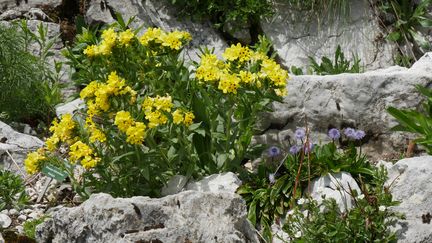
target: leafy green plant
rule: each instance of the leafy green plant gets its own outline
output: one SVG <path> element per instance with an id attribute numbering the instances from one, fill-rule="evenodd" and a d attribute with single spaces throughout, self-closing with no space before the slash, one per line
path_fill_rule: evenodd
<path id="1" fill-rule="evenodd" d="M 28 202 L 28 198 L 25 192 L 25 188 L 23 180 L 17 175 L 9 171 L 4 170 L 0 170 L 0 211 L 4 209 L 9 209 L 15 207 L 19 208 L 23 206 Z"/>
<path id="2" fill-rule="evenodd" d="M 47 57 L 53 54 L 50 50 L 55 40 L 46 38 L 46 30 L 41 24 L 39 27 L 39 35 L 35 34 L 28 30 L 25 20 L 21 24 L 13 23 L 10 26 L 0 25 L 0 88 L 2 91 L 0 95 L 0 108 L 3 118 L 10 120 L 25 122 L 35 125 L 39 121 L 49 122 L 55 114 L 54 105 L 60 101 L 60 92 L 57 86 L 57 80 L 54 75 L 47 62 Z M 35 56 L 29 53 L 29 44 L 34 41 L 39 41 L 41 49 L 40 55 Z"/>
<path id="3" fill-rule="evenodd" d="M 322 57 L 319 65 L 313 57 L 309 57 L 310 66 L 315 74 L 322 75 L 331 75 L 345 73 L 361 73 L 360 64 L 360 60 L 354 55 L 354 62 L 351 67 L 351 61 L 345 59 L 344 53 L 341 50 L 340 44 L 338 46 L 335 53 L 334 59 L 334 63 L 327 57 Z"/>
<path id="4" fill-rule="evenodd" d="M 236 1 L 222 0 L 215 1 L 209 0 L 170 0 L 171 3 L 175 5 L 181 10 L 179 14 L 186 16 L 193 16 L 198 19 L 209 18 L 216 26 L 221 27 L 228 22 L 240 27 L 252 22 L 257 22 L 262 16 L 269 16 L 272 12 L 272 5 L 270 0 L 234 0 Z"/>
<path id="5" fill-rule="evenodd" d="M 50 129 L 52 136 L 47 139 L 45 148 L 29 154 L 25 162 L 27 171 L 31 173 L 39 172 L 45 165 L 51 165 L 68 174 L 77 192 L 86 198 L 92 192 L 106 192 L 116 196 L 150 195 L 158 197 L 161 187 L 174 175 L 179 174 L 194 178 L 221 171 L 240 171 L 243 160 L 255 157 L 259 149 L 250 145 L 259 111 L 268 110 L 269 102 L 281 100 L 286 91 L 287 72 L 264 52 L 269 50 L 268 41 L 256 46 L 256 51 L 237 43 L 226 49 L 223 55 L 224 59 L 219 59 L 209 51 L 204 50 L 199 63 L 195 63 L 194 73 L 190 73 L 178 56 L 191 37 L 189 33 L 182 31 L 166 32 L 158 28 L 148 28 L 142 36 L 137 37 L 138 30 L 129 29 L 127 24 L 118 16 L 119 22 L 103 29 L 101 34 L 85 30 L 77 39 L 78 43 L 66 52 L 69 63 L 76 71 L 73 78 L 82 89 L 79 96 L 86 102 L 86 107 L 73 116 L 69 114 L 63 116 L 60 121 L 54 121 Z M 81 167 L 85 167 L 82 174 L 73 173 Z"/>
<path id="6" fill-rule="evenodd" d="M 354 145 L 364 137 L 364 131 L 356 131 L 351 128 L 345 129 L 346 137 L 344 144 L 348 141 L 349 145 L 344 150 L 340 151 L 336 145 L 336 140 L 340 138 L 340 132 L 336 129 L 330 129 L 329 136 L 334 140 L 330 143 L 322 145 L 315 145 L 308 141 L 304 133 L 305 129 L 297 129 L 296 134 L 302 135 L 297 138 L 301 145 L 293 145 L 288 153 L 277 168 L 261 165 L 256 175 L 249 175 L 249 178 L 245 178 L 245 183 L 236 191 L 245 199 L 248 206 L 248 217 L 252 224 L 261 227 L 264 236 L 266 240 L 270 240 L 272 236 L 270 226 L 274 220 L 281 218 L 292 206 L 292 201 L 302 196 L 303 189 L 307 187 L 308 183 L 313 179 L 329 173 L 336 173 L 341 171 L 345 171 L 357 178 L 361 176 L 369 180 L 373 175 L 373 167 L 364 156 L 359 153 Z"/>
<path id="7" fill-rule="evenodd" d="M 38 225 L 43 223 L 47 218 L 47 216 L 43 216 L 36 219 L 30 220 L 25 221 L 23 225 L 23 229 L 24 235 L 31 239 L 35 239 L 36 238 L 35 234 L 36 230 L 36 228 Z"/>
<path id="8" fill-rule="evenodd" d="M 419 92 L 426 97 L 426 101 L 423 104 L 421 111 L 410 109 L 398 109 L 390 106 L 387 110 L 389 114 L 396 118 L 399 123 L 398 125 L 392 128 L 392 130 L 399 131 L 403 131 L 415 133 L 421 136 L 414 141 L 421 145 L 426 149 L 429 154 L 432 154 L 432 90 L 428 88 L 417 85 L 416 87 Z"/>
<path id="9" fill-rule="evenodd" d="M 288 216 L 287 221 L 283 228 L 288 234 L 293 242 L 345 242 L 349 241 L 356 242 L 397 242 L 395 232 L 390 230 L 390 226 L 394 225 L 397 219 L 402 218 L 404 216 L 388 209 L 388 207 L 397 205 L 399 203 L 392 200 L 391 194 L 385 184 L 387 177 L 387 171 L 382 167 L 373 169 L 373 179 L 368 183 L 362 185 L 362 192 L 349 192 L 354 200 L 354 207 L 346 211 L 341 211 L 335 200 L 332 198 L 328 199 L 324 198 L 320 203 L 312 199 L 301 200 L 307 202 L 296 206 Z"/>
<path id="10" fill-rule="evenodd" d="M 382 12 L 394 16 L 395 20 L 390 23 L 387 39 L 395 42 L 401 45 L 404 44 L 408 49 L 399 48 L 401 55 L 408 57 L 403 59 L 405 62 L 400 62 L 405 66 L 409 66 L 426 51 L 431 49 L 431 44 L 419 30 L 421 27 L 430 29 L 432 26 L 432 17 L 428 11 L 432 3 L 431 0 L 412 1 L 410 0 L 387 0 L 379 2 L 379 8 Z M 411 60 L 409 63 L 405 61 Z"/>

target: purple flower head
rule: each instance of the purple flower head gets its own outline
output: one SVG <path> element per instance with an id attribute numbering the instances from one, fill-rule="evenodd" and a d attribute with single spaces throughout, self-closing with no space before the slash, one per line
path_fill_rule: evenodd
<path id="1" fill-rule="evenodd" d="M 344 134 L 349 138 L 351 138 L 355 139 L 356 131 L 352 128 L 345 128 L 344 130 Z"/>
<path id="2" fill-rule="evenodd" d="M 315 145 L 316 144 L 314 144 L 311 142 L 308 143 L 310 144 L 304 144 L 303 147 L 304 145 L 304 150 L 305 154 L 306 154 L 313 151 L 313 149 Z"/>
<path id="3" fill-rule="evenodd" d="M 274 173 L 270 173 L 269 176 L 269 180 L 271 184 L 274 184 L 275 182 L 275 174 Z"/>
<path id="4" fill-rule="evenodd" d="M 339 138 L 340 136 L 340 131 L 338 129 L 334 128 L 333 128 L 328 131 L 328 135 L 331 139 L 335 140 Z"/>
<path id="5" fill-rule="evenodd" d="M 277 146 L 273 146 L 269 148 L 268 151 L 268 156 L 271 157 L 275 157 L 279 155 L 280 155 L 281 151 L 280 150 Z"/>
<path id="6" fill-rule="evenodd" d="M 365 133 L 363 130 L 357 130 L 355 133 L 354 137 L 356 140 L 360 140 L 364 138 L 366 134 Z"/>
<path id="7" fill-rule="evenodd" d="M 294 145 L 290 147 L 289 152 L 294 155 L 298 153 L 301 149 L 301 146 L 295 145 Z"/>
<path id="8" fill-rule="evenodd" d="M 298 128 L 295 132 L 295 137 L 300 140 L 304 138 L 305 137 L 306 131 L 304 128 Z"/>

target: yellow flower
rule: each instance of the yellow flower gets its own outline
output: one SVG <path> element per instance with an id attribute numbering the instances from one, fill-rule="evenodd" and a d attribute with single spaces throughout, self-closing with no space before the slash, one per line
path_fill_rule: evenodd
<path id="1" fill-rule="evenodd" d="M 289 78 L 288 73 L 287 71 L 281 68 L 279 64 L 278 64 L 273 60 L 269 59 L 265 59 L 261 64 L 261 76 L 264 77 L 268 77 L 274 86 L 281 87 L 285 87 L 286 85 L 287 79 Z"/>
<path id="2" fill-rule="evenodd" d="M 252 51 L 247 47 L 242 47 L 240 43 L 236 44 L 238 45 L 231 45 L 231 47 L 227 48 L 223 54 L 222 55 L 226 60 L 231 61 L 239 60 L 241 62 L 249 61 L 251 57 L 252 53 Z"/>
<path id="3" fill-rule="evenodd" d="M 212 54 L 206 54 L 201 57 L 200 65 L 197 69 L 196 73 L 196 77 L 200 80 L 209 81 L 214 81 L 219 79 L 222 73 L 222 69 L 224 66 L 223 62 L 217 59 L 216 55 Z"/>
<path id="4" fill-rule="evenodd" d="M 158 126 L 162 124 L 166 124 L 166 123 L 168 120 L 166 116 L 159 111 L 146 111 L 145 113 L 145 117 L 149 122 L 148 124 L 149 128 L 153 128 Z"/>
<path id="5" fill-rule="evenodd" d="M 134 121 L 129 112 L 125 111 L 118 111 L 116 115 L 114 124 L 118 127 L 120 131 L 125 132 L 127 131 L 129 127 L 131 127 L 134 123 Z"/>
<path id="6" fill-rule="evenodd" d="M 107 45 L 112 47 L 113 45 L 114 47 L 117 38 L 117 34 L 113 28 L 109 28 L 109 29 L 104 30 L 101 35 L 102 39 L 103 39 L 102 42 Z"/>
<path id="7" fill-rule="evenodd" d="M 182 123 L 184 119 L 183 114 L 183 112 L 179 109 L 175 110 L 172 114 L 173 118 L 173 122 L 174 124 L 178 124 Z"/>
<path id="8" fill-rule="evenodd" d="M 69 158 L 72 163 L 75 163 L 80 160 L 82 165 L 85 169 L 89 169 L 95 167 L 100 160 L 100 158 L 97 158 L 94 154 L 92 149 L 86 144 L 80 141 L 76 141 L 72 146 L 71 144 L 69 154 Z"/>
<path id="9" fill-rule="evenodd" d="M 161 36 L 160 39 L 162 41 L 162 45 L 168 47 L 169 47 L 172 49 L 179 50 L 181 49 L 183 44 L 182 41 L 185 40 L 190 40 L 191 38 L 190 34 L 188 32 L 180 31 L 174 31 L 172 32 Z"/>
<path id="10" fill-rule="evenodd" d="M 92 124 L 89 128 L 91 136 L 90 135 L 89 141 L 93 143 L 97 141 L 101 142 L 105 142 L 106 141 L 106 137 L 104 133 L 100 130 L 99 130 L 95 124 Z"/>
<path id="11" fill-rule="evenodd" d="M 164 97 L 162 97 L 158 95 L 159 96 L 155 96 L 157 97 L 153 99 L 153 107 L 154 107 L 158 110 L 163 110 L 165 111 L 170 112 L 173 105 L 171 96 L 168 95 Z"/>
<path id="12" fill-rule="evenodd" d="M 97 81 L 91 81 L 80 93 L 80 95 L 81 99 L 90 98 L 94 97 L 95 95 L 96 90 L 98 90 L 99 84 Z"/>
<path id="13" fill-rule="evenodd" d="M 237 93 L 237 89 L 239 86 L 240 80 L 237 76 L 232 74 L 224 73 L 221 78 L 219 82 L 218 89 L 223 91 L 223 93 L 232 93 L 236 94 Z"/>
<path id="14" fill-rule="evenodd" d="M 109 94 L 119 95 L 126 85 L 126 81 L 118 76 L 115 71 L 114 71 L 109 74 L 107 82 L 107 89 Z"/>
<path id="15" fill-rule="evenodd" d="M 39 152 L 33 152 L 28 154 L 26 160 L 24 161 L 25 167 L 26 170 L 28 174 L 33 174 L 39 171 L 40 163 L 41 161 L 46 159 L 46 157 L 42 154 Z"/>
<path id="16" fill-rule="evenodd" d="M 126 132 L 127 138 L 126 142 L 130 143 L 131 144 L 142 144 L 144 140 L 146 132 L 145 134 L 145 131 L 146 127 L 144 123 L 140 122 L 136 122 L 134 126 L 129 127 Z"/>
<path id="17" fill-rule="evenodd" d="M 193 120 L 195 117 L 193 113 L 191 112 L 187 112 L 186 114 L 185 112 L 184 123 L 186 126 L 190 126 L 193 122 Z"/>
<path id="18" fill-rule="evenodd" d="M 244 83 L 249 84 L 254 82 L 257 78 L 256 74 L 254 74 L 248 71 L 240 71 L 238 75 L 238 76 L 241 80 Z"/>
<path id="19" fill-rule="evenodd" d="M 158 43 L 162 43 L 161 42 L 159 38 L 166 34 L 159 28 L 148 28 L 146 32 L 141 36 L 139 40 L 142 45 L 146 46 L 150 43 L 148 42 L 154 41 Z"/>
<path id="20" fill-rule="evenodd" d="M 84 51 L 83 53 L 89 57 L 91 57 L 95 56 L 99 54 L 98 47 L 95 45 L 89 45 L 91 46 L 87 46 L 87 47 Z"/>
<path id="21" fill-rule="evenodd" d="M 72 141 L 72 134 L 75 127 L 75 123 L 73 119 L 71 114 L 67 114 L 63 115 L 61 120 L 58 124 L 57 120 L 53 121 L 52 125 L 49 130 L 53 133 L 52 137 L 53 137 L 49 143 L 50 143 L 49 149 L 52 149 L 55 145 L 56 144 L 61 141 L 62 142 L 71 143 Z"/>
<path id="22" fill-rule="evenodd" d="M 128 46 L 132 39 L 133 37 L 134 39 L 134 33 L 130 30 L 132 29 L 127 29 L 127 30 L 120 33 L 119 32 L 118 39 L 121 45 Z"/>

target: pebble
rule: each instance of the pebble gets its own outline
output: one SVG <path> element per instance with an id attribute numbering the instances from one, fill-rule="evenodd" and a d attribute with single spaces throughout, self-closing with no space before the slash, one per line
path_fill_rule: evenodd
<path id="1" fill-rule="evenodd" d="M 25 215 L 20 215 L 16 218 L 20 221 L 25 221 L 27 218 L 27 216 Z"/>
<path id="2" fill-rule="evenodd" d="M 73 201 L 75 203 L 82 203 L 84 201 L 82 197 L 80 195 L 76 194 L 73 198 L 72 202 Z"/>
<path id="3" fill-rule="evenodd" d="M 36 219 L 40 217 L 41 214 L 38 212 L 33 212 L 29 214 L 28 217 L 32 219 Z"/>
<path id="4" fill-rule="evenodd" d="M 7 228 L 11 225 L 12 221 L 10 217 L 8 215 L 4 214 L 0 214 L 0 228 Z"/>
<path id="5" fill-rule="evenodd" d="M 15 227 L 16 231 L 20 234 L 23 234 L 24 232 L 24 227 L 20 225 L 19 225 Z"/>
<path id="6" fill-rule="evenodd" d="M 5 210 L 0 211 L 1 214 L 9 214 L 9 211 L 7 209 L 3 209 Z"/>
<path id="7" fill-rule="evenodd" d="M 33 212 L 33 209 L 25 209 L 21 211 L 21 212 L 25 214 L 29 214 Z"/>
<path id="8" fill-rule="evenodd" d="M 9 215 L 14 216 L 18 215 L 19 214 L 18 210 L 14 209 L 10 209 L 9 211 Z"/>

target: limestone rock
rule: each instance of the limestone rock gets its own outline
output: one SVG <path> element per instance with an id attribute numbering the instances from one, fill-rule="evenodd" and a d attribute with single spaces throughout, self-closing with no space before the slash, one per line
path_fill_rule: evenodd
<path id="1" fill-rule="evenodd" d="M 398 222 L 397 227 L 398 242 L 432 242 L 432 224 L 422 221 L 422 216 L 428 213 L 432 214 L 432 156 L 423 156 L 400 160 L 388 170 L 388 176 L 387 185 L 393 184 L 390 189 L 394 200 L 401 201 L 400 205 L 392 207 L 393 211 L 404 213 L 407 219 Z"/>
<path id="2" fill-rule="evenodd" d="M 4 0 L 0 1 L 0 12 L 3 10 L 17 10 L 24 11 L 26 12 L 32 8 L 46 7 L 53 8 L 59 7 L 62 4 L 62 0 L 11 0 Z"/>
<path id="3" fill-rule="evenodd" d="M 352 54 L 356 53 L 366 67 L 366 69 L 374 69 L 390 66 L 393 62 L 393 53 L 395 53 L 396 46 L 385 41 L 382 33 L 380 29 L 379 22 L 371 9 L 368 1 L 350 0 L 349 3 L 350 12 L 349 16 L 333 21 L 320 21 L 314 17 L 308 20 L 305 12 L 293 10 L 287 1 L 279 0 L 275 2 L 275 16 L 269 19 L 265 19 L 261 21 L 262 28 L 266 36 L 270 38 L 283 64 L 287 67 L 294 65 L 298 67 L 305 67 L 309 65 L 308 55 L 320 61 L 322 56 L 326 56 L 333 60 L 337 45 L 341 45 L 341 49 L 345 53 L 345 57 L 351 59 Z"/>
<path id="4" fill-rule="evenodd" d="M 198 61 L 199 47 L 204 46 L 208 46 L 215 49 L 215 54 L 220 56 L 226 47 L 226 43 L 222 39 L 211 26 L 210 22 L 204 23 L 198 23 L 185 19 L 178 18 L 178 12 L 175 7 L 164 1 L 150 0 L 146 1 L 128 0 L 91 0 L 86 15 L 87 22 L 93 23 L 97 22 L 108 23 L 114 22 L 114 17 L 112 13 L 117 12 L 121 14 L 125 20 L 134 16 L 136 17 L 131 26 L 135 28 L 144 25 L 143 31 L 149 27 L 159 27 L 167 31 L 180 30 L 188 31 L 192 36 L 193 39 L 190 46 L 185 49 L 184 56 L 185 60 L 189 60 Z"/>
<path id="5" fill-rule="evenodd" d="M 43 141 L 36 137 L 18 132 L 14 130 L 8 125 L 0 121 L 0 138 L 3 142 L 0 142 L 0 164 L 4 166 L 5 169 L 13 171 L 18 171 L 18 169 L 10 157 L 11 155 L 13 159 L 22 169 L 24 160 L 28 152 L 35 150 L 43 146 Z"/>
<path id="6" fill-rule="evenodd" d="M 231 172 L 226 172 L 228 173 L 215 174 L 205 177 L 198 181 L 192 181 L 188 182 L 188 178 L 184 176 L 177 175 L 170 179 L 166 186 L 162 190 L 162 195 L 172 195 L 181 191 L 188 190 L 204 192 L 219 193 L 223 192 L 230 193 L 235 193 L 237 189 L 242 183 L 240 179 L 235 174 Z"/>
<path id="7" fill-rule="evenodd" d="M 36 242 L 157 242 L 258 242 L 254 229 L 247 219 L 246 206 L 240 196 L 229 193 L 217 194 L 187 191 L 178 194 L 157 199 L 153 199 L 146 197 L 118 198 L 115 199 L 106 194 L 95 194 L 78 207 L 70 208 L 62 208 L 53 214 L 51 218 L 36 228 Z"/>
<path id="8" fill-rule="evenodd" d="M 188 183 L 186 189 L 191 190 L 205 192 L 219 193 L 222 192 L 235 193 L 238 188 L 242 183 L 240 179 L 232 172 L 226 172 L 228 173 L 217 174 L 211 175 L 206 177 L 199 181 L 195 182 Z"/>
<path id="9" fill-rule="evenodd" d="M 310 189 L 311 197 L 320 203 L 322 200 L 322 196 L 325 195 L 325 198 L 334 198 L 336 201 L 341 211 L 346 211 L 352 208 L 354 202 L 352 197 L 350 194 L 350 188 L 357 191 L 359 195 L 361 192 L 360 188 L 357 183 L 354 179 L 349 173 L 345 172 L 340 172 L 336 174 L 329 174 L 313 180 L 311 183 Z"/>
<path id="10" fill-rule="evenodd" d="M 0 228 L 5 229 L 9 227 L 11 225 L 12 221 L 10 217 L 8 215 L 4 214 L 0 214 Z"/>
<path id="11" fill-rule="evenodd" d="M 279 144 L 288 150 L 288 143 L 287 138 L 293 138 L 293 133 L 297 127 L 304 127 L 304 118 L 307 117 L 308 125 L 311 130 L 312 142 L 320 141 L 324 142 L 329 141 L 326 135 L 329 127 L 342 128 L 348 126 L 364 130 L 366 135 L 362 149 L 374 159 L 378 160 L 387 157 L 398 157 L 406 145 L 406 138 L 410 138 L 408 134 L 390 131 L 392 127 L 398 124 L 394 118 L 386 111 L 388 107 L 416 109 L 422 102 L 422 97 L 417 91 L 414 85 L 429 85 L 432 78 L 432 62 L 431 53 L 427 53 L 411 68 L 394 67 L 357 74 L 346 74 L 323 76 L 312 76 L 308 75 L 292 77 L 287 83 L 288 94 L 281 103 L 273 103 L 273 112 L 263 118 L 262 127 L 264 135 L 255 137 L 256 142 L 267 144 Z"/>
<path id="12" fill-rule="evenodd" d="M 60 117 L 65 114 L 72 114 L 77 110 L 83 107 L 84 105 L 84 101 L 78 98 L 70 102 L 63 104 L 60 105 L 56 107 L 56 113 L 57 117 Z"/>

